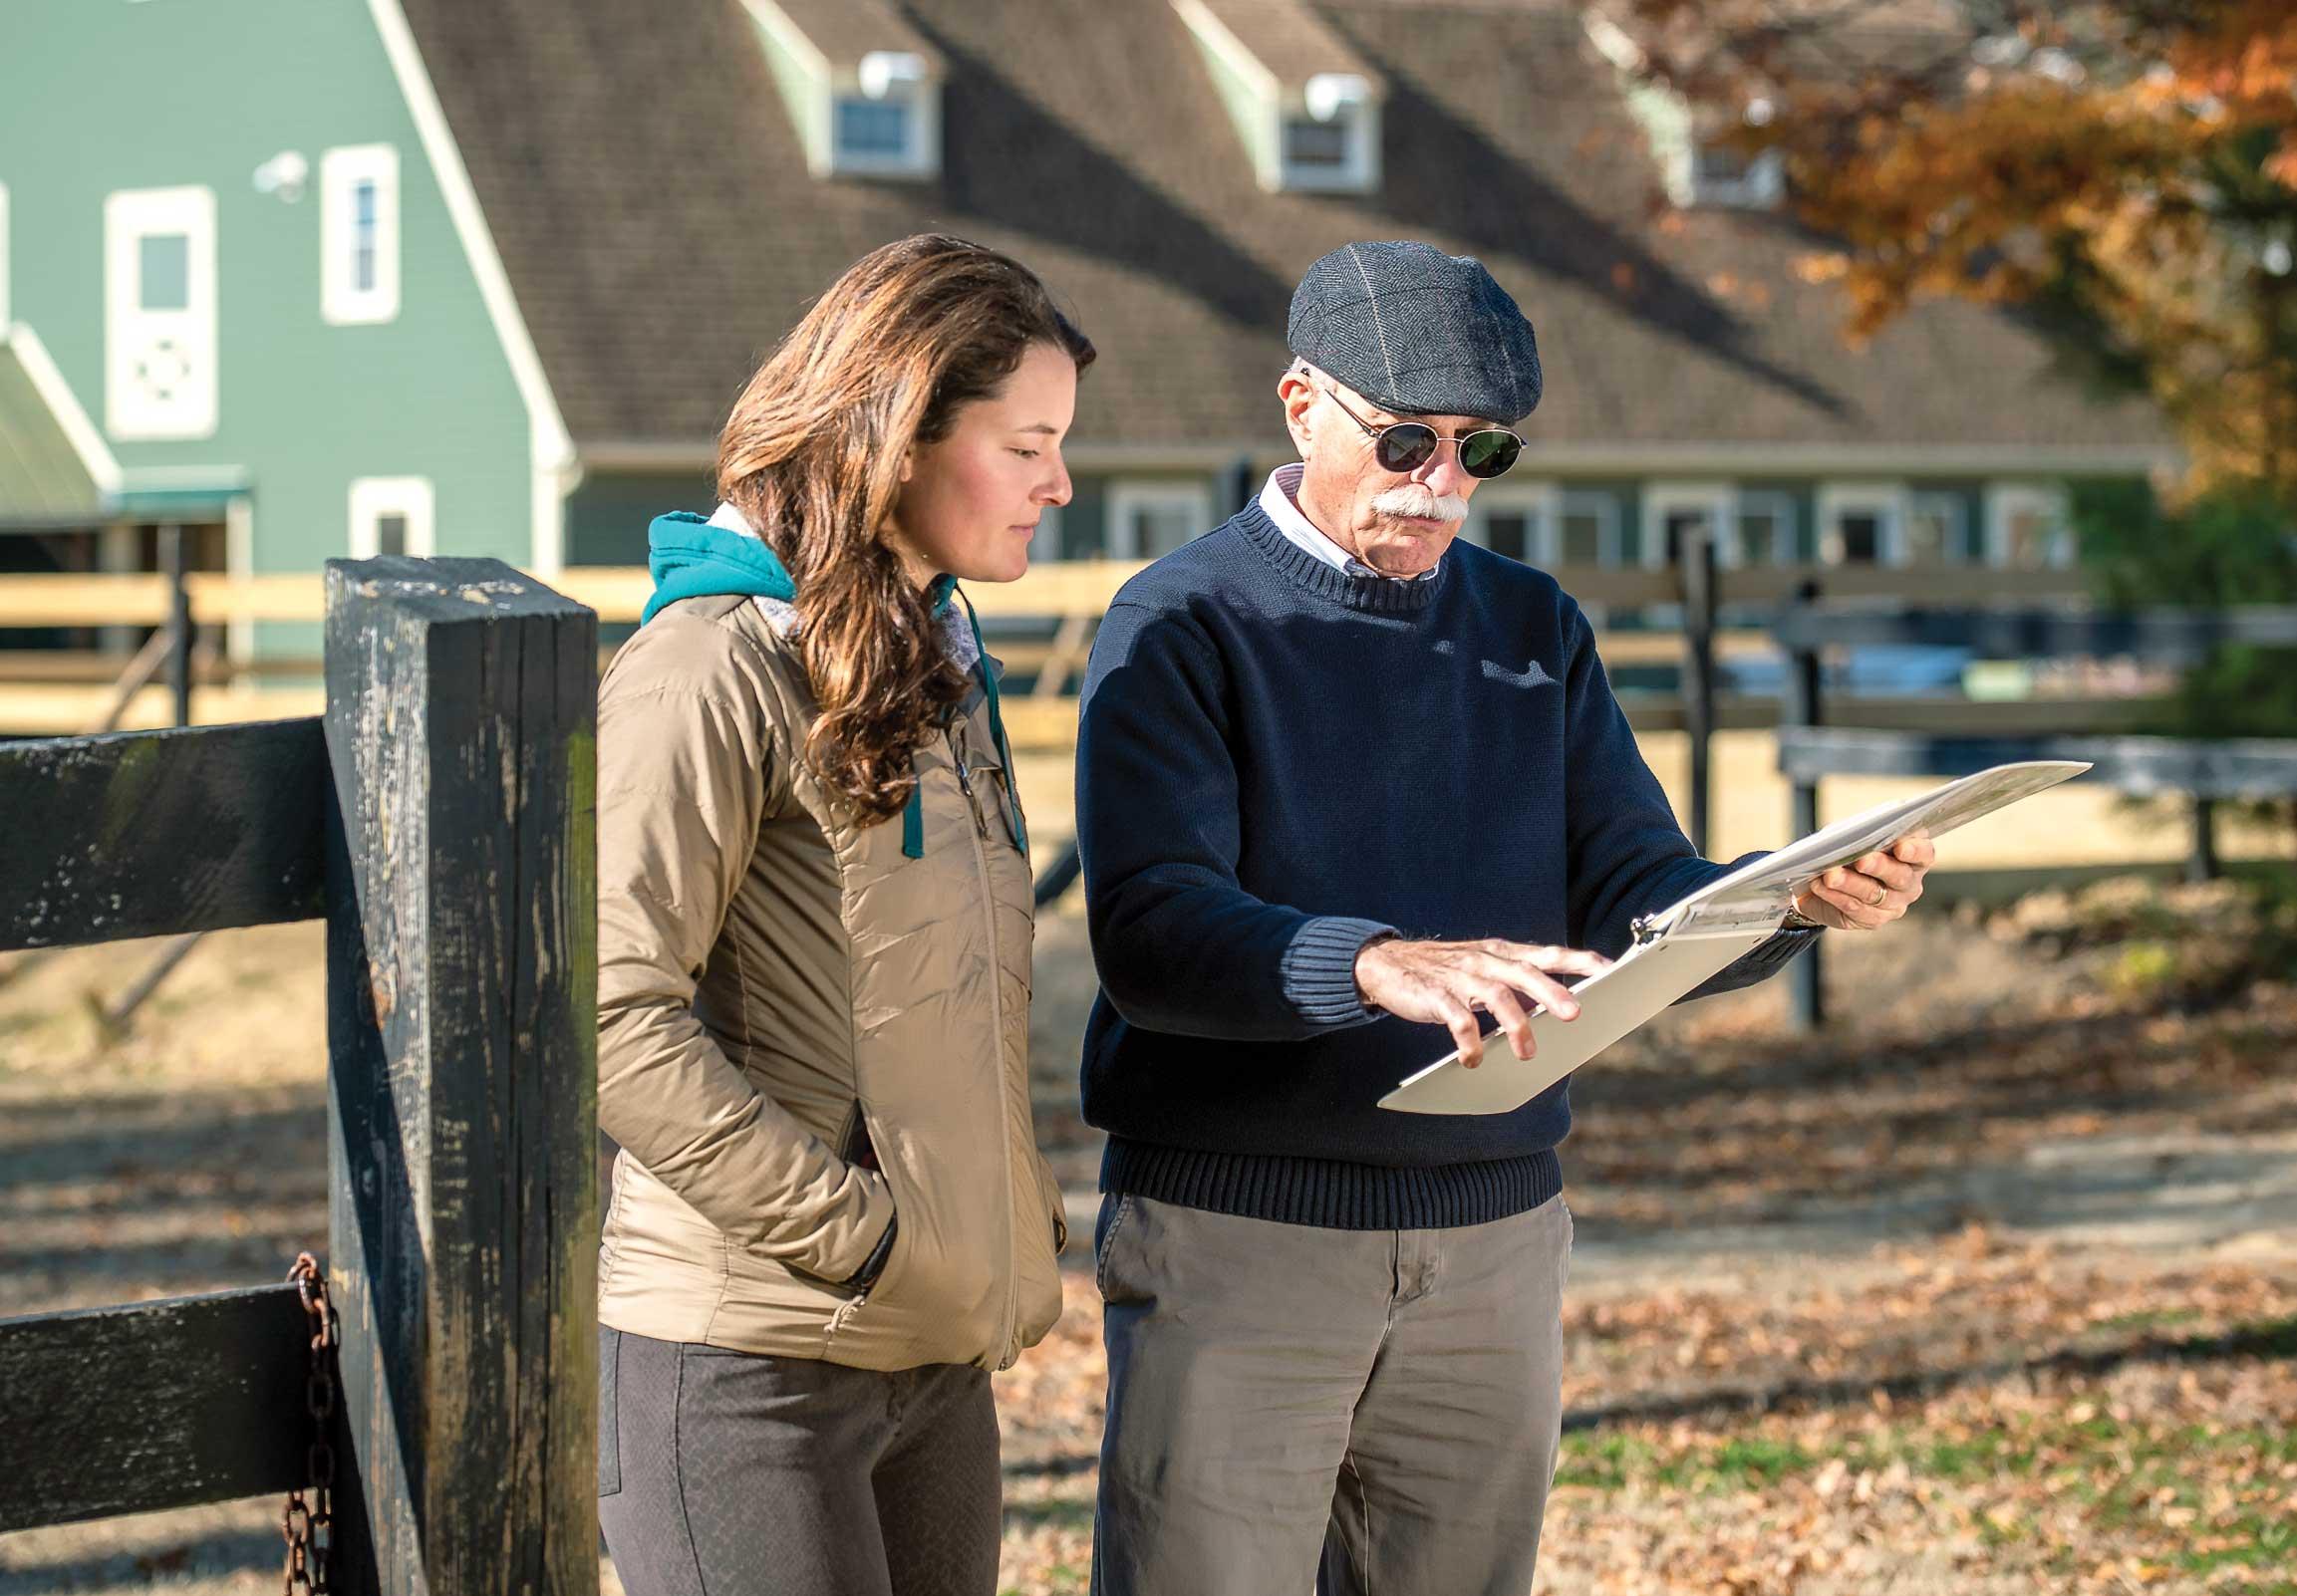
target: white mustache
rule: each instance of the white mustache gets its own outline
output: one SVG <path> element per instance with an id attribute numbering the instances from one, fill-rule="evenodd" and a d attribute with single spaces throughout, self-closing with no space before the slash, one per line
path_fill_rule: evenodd
<path id="1" fill-rule="evenodd" d="M 1374 498 L 1371 505 L 1375 512 L 1394 517 L 1428 519 L 1450 522 L 1464 521 L 1469 509 L 1468 499 L 1457 494 L 1438 495 L 1421 483 L 1406 483 L 1383 491 Z"/>

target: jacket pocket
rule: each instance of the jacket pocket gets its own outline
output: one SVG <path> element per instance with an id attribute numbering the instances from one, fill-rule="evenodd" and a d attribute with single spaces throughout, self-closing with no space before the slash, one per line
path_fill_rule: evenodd
<path id="1" fill-rule="evenodd" d="M 602 1497 L 618 1493 L 622 1487 L 619 1454 L 618 1394 L 618 1364 L 622 1333 L 603 1325 L 599 1327 L 598 1355 L 600 1382 L 597 1449 L 598 1470 L 597 1494 Z"/>

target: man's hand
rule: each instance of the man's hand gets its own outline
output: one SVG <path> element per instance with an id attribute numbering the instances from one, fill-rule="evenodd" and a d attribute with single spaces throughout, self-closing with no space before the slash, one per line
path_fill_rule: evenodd
<path id="1" fill-rule="evenodd" d="M 1892 845 L 1887 851 L 1865 855 L 1851 865 L 1830 870 L 1796 899 L 1794 908 L 1805 917 L 1833 930 L 1870 931 L 1900 919 L 1922 894 L 1924 877 L 1935 859 L 1935 846 L 1927 836 L 1917 832 Z"/>
<path id="2" fill-rule="evenodd" d="M 1519 1059 L 1530 1059 L 1536 1050 L 1526 1004 L 1542 1006 L 1564 1021 L 1578 1017 L 1579 1005 L 1553 974 L 1591 976 L 1608 967 L 1611 960 L 1591 951 L 1489 939 L 1466 942 L 1409 941 L 1391 938 L 1369 942 L 1358 954 L 1354 965 L 1357 984 L 1366 1002 L 1408 1020 L 1446 1024 L 1455 1038 L 1463 1067 L 1474 1068 L 1482 1061 L 1483 1041 L 1477 1010 L 1496 1018 Z"/>

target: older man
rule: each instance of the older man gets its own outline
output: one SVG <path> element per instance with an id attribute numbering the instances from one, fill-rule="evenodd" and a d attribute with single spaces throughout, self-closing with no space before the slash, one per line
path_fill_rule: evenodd
<path id="1" fill-rule="evenodd" d="M 1350 244 L 1311 267 L 1293 299 L 1280 399 L 1302 462 L 1276 471 L 1255 505 L 1127 583 L 1102 625 L 1085 687 L 1077 802 L 1091 931 L 1102 987 L 1084 1042 L 1085 1117 L 1109 1133 L 1096 1251 L 1110 1372 L 1093 1578 L 1105 1596 L 1263 1596 L 1305 1591 L 1320 1560 L 1326 1590 L 1519 1595 L 1529 1589 L 1560 1434 L 1561 1296 L 1572 1238 L 1556 1151 L 1571 1123 L 1563 1085 L 1507 1116 L 1433 1117 L 1384 1113 L 1375 1100 L 1452 1039 L 1474 1057 L 1486 1015 L 1525 1053 L 1530 1006 L 1577 1012 L 1560 978 L 1590 974 L 1629 942 L 1629 925 L 1725 869 L 1693 855 L 1607 686 L 1586 619 L 1549 576 L 1454 539 L 1477 485 L 1514 465 L 1543 381 L 1531 325 L 1481 265 L 1414 242 Z M 1817 887 L 1789 927 L 1702 989 L 1721 990 L 1771 974 L 1825 926 L 1867 929 L 1897 918 L 1920 892 L 1929 847 L 1913 841 Z"/>

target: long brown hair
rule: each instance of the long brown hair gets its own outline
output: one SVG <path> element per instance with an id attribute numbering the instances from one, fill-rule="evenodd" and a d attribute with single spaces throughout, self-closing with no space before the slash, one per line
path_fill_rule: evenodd
<path id="1" fill-rule="evenodd" d="M 757 371 L 734 406 L 720 439 L 718 491 L 748 518 L 790 573 L 804 614 L 798 649 L 820 709 L 805 751 L 815 775 L 870 823 L 898 814 L 914 788 L 911 758 L 964 697 L 966 678 L 945 654 L 929 606 L 884 537 L 899 495 L 901 466 L 913 447 L 945 438 L 961 405 L 991 395 L 1015 371 L 1029 346 L 1043 342 L 1070 355 L 1080 373 L 1094 360 L 1094 347 L 1056 308 L 1039 279 L 1009 257 L 960 238 L 927 233 L 886 245 L 857 260 L 817 301 Z"/>

